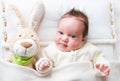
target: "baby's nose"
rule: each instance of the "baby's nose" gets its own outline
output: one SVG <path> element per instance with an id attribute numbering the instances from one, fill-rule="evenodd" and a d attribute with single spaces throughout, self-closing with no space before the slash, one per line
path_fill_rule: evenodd
<path id="1" fill-rule="evenodd" d="M 28 48 L 32 46 L 32 44 L 28 42 L 22 42 L 21 45 L 26 48 Z"/>
<path id="2" fill-rule="evenodd" d="M 62 38 L 63 41 L 68 42 L 68 36 L 65 36 L 65 34 Z"/>

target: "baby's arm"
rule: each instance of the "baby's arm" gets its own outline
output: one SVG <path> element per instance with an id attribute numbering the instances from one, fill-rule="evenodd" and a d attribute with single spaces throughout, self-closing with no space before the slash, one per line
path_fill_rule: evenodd
<path id="1" fill-rule="evenodd" d="M 109 62 L 105 59 L 102 52 L 98 52 L 94 66 L 94 67 L 97 71 L 100 76 L 108 76 L 110 72 L 110 66 Z"/>
<path id="2" fill-rule="evenodd" d="M 36 66 L 36 70 L 40 73 L 44 75 L 42 76 L 45 76 L 50 73 L 50 72 L 52 68 L 52 62 L 49 62 L 51 61 L 45 58 L 40 58 L 42 59 L 38 60 L 35 66 Z"/>

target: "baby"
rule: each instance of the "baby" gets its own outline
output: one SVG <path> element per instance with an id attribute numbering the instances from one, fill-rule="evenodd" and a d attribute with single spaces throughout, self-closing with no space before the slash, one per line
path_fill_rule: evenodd
<path id="1" fill-rule="evenodd" d="M 58 29 L 55 36 L 54 42 L 49 45 L 49 46 L 44 49 L 42 53 L 45 58 L 41 58 L 36 64 L 36 69 L 42 74 L 48 73 L 53 67 L 57 67 L 60 66 L 73 62 L 77 62 L 88 61 L 92 63 L 94 67 L 99 73 L 101 76 L 105 76 L 109 75 L 110 70 L 110 66 L 106 59 L 104 57 L 102 52 L 96 47 L 90 43 L 87 42 L 88 28 L 88 19 L 86 15 L 78 10 L 72 9 L 71 10 L 63 15 L 60 20 L 58 25 Z"/>

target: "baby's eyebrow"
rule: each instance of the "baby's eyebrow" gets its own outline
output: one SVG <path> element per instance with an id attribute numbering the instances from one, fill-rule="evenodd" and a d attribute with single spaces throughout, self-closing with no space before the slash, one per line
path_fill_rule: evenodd
<path id="1" fill-rule="evenodd" d="M 79 22 L 88 23 L 82 18 L 76 18 L 76 20 L 81 21 Z"/>

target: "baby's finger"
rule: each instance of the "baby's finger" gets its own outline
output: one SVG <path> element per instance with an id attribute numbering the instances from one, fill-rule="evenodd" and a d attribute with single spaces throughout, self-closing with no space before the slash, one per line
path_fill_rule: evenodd
<path id="1" fill-rule="evenodd" d="M 106 71 L 107 68 L 108 70 L 108 66 L 104 64 L 102 66 L 101 64 L 100 71 L 102 71 L 102 72 Z"/>
<path id="2" fill-rule="evenodd" d="M 103 74 L 108 75 L 110 74 L 110 71 L 108 71 Z"/>
<path id="3" fill-rule="evenodd" d="M 100 68 L 100 64 L 96 64 L 95 66 L 98 70 Z"/>
<path id="4" fill-rule="evenodd" d="M 50 64 L 48 60 L 47 60 L 45 61 L 44 62 L 45 67 L 46 66 L 50 66 Z"/>
<path id="5" fill-rule="evenodd" d="M 103 64 L 96 64 L 96 68 L 100 70 L 101 70 L 101 69 L 103 66 Z"/>
<path id="6" fill-rule="evenodd" d="M 41 63 L 39 66 L 39 70 L 42 70 L 43 69 L 43 65 Z"/>
<path id="7" fill-rule="evenodd" d="M 105 75 L 109 75 L 110 71 L 110 68 L 107 68 L 104 72 Z"/>

